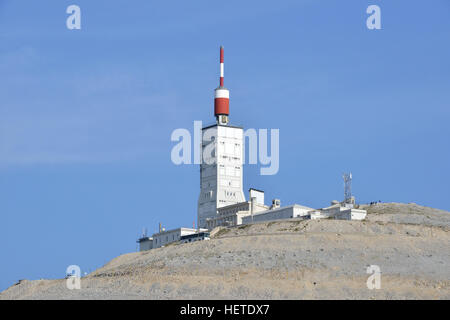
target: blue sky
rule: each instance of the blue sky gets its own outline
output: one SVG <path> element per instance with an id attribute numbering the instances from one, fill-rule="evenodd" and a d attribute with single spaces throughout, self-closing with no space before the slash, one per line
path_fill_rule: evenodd
<path id="1" fill-rule="evenodd" d="M 176 128 L 193 129 L 193 121 L 213 122 L 213 90 L 218 84 L 218 47 L 225 46 L 225 84 L 230 90 L 231 123 L 250 128 L 280 128 L 280 170 L 276 176 L 260 176 L 258 166 L 244 166 L 244 188 L 255 187 L 266 191 L 266 199 L 280 198 L 283 204 L 297 203 L 313 207 L 322 207 L 343 195 L 342 172 L 353 171 L 353 190 L 358 201 L 414 202 L 423 205 L 449 210 L 450 178 L 449 124 L 450 118 L 450 4 L 449 0 L 415 1 L 354 0 L 350 1 L 142 1 L 24 1 L 0 0 L 0 291 L 22 278 L 31 279 L 64 277 L 66 266 L 77 263 L 85 273 L 91 271 L 120 254 L 136 250 L 136 239 L 145 226 L 152 234 L 161 221 L 165 227 L 191 226 L 196 217 L 199 177 L 197 165 L 176 166 L 170 161 L 171 133 Z M 82 30 L 66 29 L 66 9 L 71 3 L 81 6 Z M 373 3 L 381 7 L 382 30 L 368 30 L 366 8 Z"/>

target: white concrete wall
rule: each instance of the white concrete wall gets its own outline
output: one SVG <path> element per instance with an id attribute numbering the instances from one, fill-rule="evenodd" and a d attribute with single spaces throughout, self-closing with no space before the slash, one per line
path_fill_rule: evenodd
<path id="1" fill-rule="evenodd" d="M 366 210 L 356 209 L 351 209 L 351 219 L 354 220 L 363 220 L 365 219 L 367 215 L 367 211 Z"/>
<path id="2" fill-rule="evenodd" d="M 210 237 L 209 236 L 205 236 L 203 239 L 199 237 L 197 239 L 197 237 L 193 239 L 182 239 L 181 238 L 180 243 L 189 243 L 193 242 L 200 241 L 210 240 Z"/>
<path id="3" fill-rule="evenodd" d="M 140 252 L 141 251 L 145 251 L 149 250 L 153 248 L 153 241 L 152 239 L 149 239 L 145 240 L 141 240 L 139 243 Z"/>
<path id="4" fill-rule="evenodd" d="M 256 203 L 263 205 L 264 205 L 264 192 L 257 190 L 250 189 L 249 195 L 249 199 L 250 201 L 252 197 L 256 198 Z"/>
<path id="5" fill-rule="evenodd" d="M 166 245 L 170 243 L 179 241 L 181 236 L 195 233 L 197 231 L 196 229 L 184 228 L 176 228 L 178 229 L 169 230 L 164 232 L 158 233 L 153 235 L 153 248 L 159 248 Z"/>
<path id="6" fill-rule="evenodd" d="M 323 212 L 319 211 L 312 211 L 314 212 L 310 212 L 310 219 L 314 220 L 317 219 L 325 219 L 329 217 L 329 215 Z"/>
<path id="7" fill-rule="evenodd" d="M 294 205 L 293 210 L 294 208 L 293 217 L 294 218 L 305 216 L 309 214 L 308 213 L 312 210 L 313 210 L 312 208 L 308 208 L 300 206 Z"/>
<path id="8" fill-rule="evenodd" d="M 337 214 L 343 210 L 347 209 L 345 208 L 340 206 L 340 204 L 336 204 L 326 208 L 321 209 L 320 211 L 324 214 L 330 217 L 334 217 Z"/>
<path id="9" fill-rule="evenodd" d="M 198 225 L 202 228 L 206 227 L 206 218 L 214 218 L 217 214 L 217 208 L 218 208 L 245 201 L 243 189 L 243 169 L 242 165 L 243 155 L 243 129 L 230 126 L 225 126 L 220 125 L 202 129 L 202 155 L 205 149 L 207 154 L 213 149 L 213 158 L 204 158 L 203 162 L 200 166 L 200 180 L 201 188 L 198 203 Z M 214 162 L 208 165 L 207 161 Z M 214 139 L 209 138 L 214 136 Z"/>
<path id="10" fill-rule="evenodd" d="M 207 220 L 207 229 L 211 230 L 218 226 L 233 226 L 242 224 L 242 218 L 251 214 L 250 209 L 250 203 L 247 201 L 243 202 L 224 207 L 218 208 L 218 213 L 216 217 Z M 254 203 L 253 206 L 254 213 L 256 213 L 268 210 L 268 206 L 262 204 Z"/>
<path id="11" fill-rule="evenodd" d="M 336 214 L 334 216 L 335 219 L 344 220 L 363 220 L 365 219 L 367 214 L 366 210 L 356 209 L 348 209 L 344 208 L 344 210 L 342 210 Z"/>
<path id="12" fill-rule="evenodd" d="M 333 215 L 333 218 L 339 220 L 351 220 L 351 209 L 346 209 L 348 210 L 344 210 L 340 211 Z"/>
<path id="13" fill-rule="evenodd" d="M 242 218 L 242 224 L 249 224 L 247 223 L 266 221 L 284 219 L 296 218 L 297 217 L 306 216 L 310 210 L 314 210 L 312 208 L 308 208 L 296 205 L 284 207 L 272 210 L 267 210 L 253 215 L 253 220 L 251 216 L 247 216 Z"/>

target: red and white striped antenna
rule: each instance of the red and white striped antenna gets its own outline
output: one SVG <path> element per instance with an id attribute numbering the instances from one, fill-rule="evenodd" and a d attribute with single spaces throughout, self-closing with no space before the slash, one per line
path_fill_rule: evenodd
<path id="1" fill-rule="evenodd" d="M 220 87 L 224 87 L 224 49 L 222 45 L 220 48 Z"/>
<path id="2" fill-rule="evenodd" d="M 229 108 L 229 90 L 224 87 L 224 49 L 222 45 L 220 48 L 220 78 L 219 87 L 215 89 L 215 114 L 218 124 L 224 125 L 228 124 Z"/>

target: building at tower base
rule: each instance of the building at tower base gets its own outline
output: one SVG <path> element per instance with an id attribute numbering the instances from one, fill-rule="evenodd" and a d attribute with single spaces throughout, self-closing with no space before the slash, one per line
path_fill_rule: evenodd
<path id="1" fill-rule="evenodd" d="M 353 207 L 353 203 L 352 205 L 341 203 L 335 203 L 333 201 L 331 206 L 324 208 L 318 210 L 324 218 L 329 218 L 341 220 L 363 220 L 366 218 L 367 212 L 366 210 L 357 209 Z"/>
<path id="2" fill-rule="evenodd" d="M 230 227 L 239 225 L 243 224 L 243 219 L 247 217 L 269 209 L 269 207 L 264 204 L 264 192 L 259 190 L 253 189 L 249 189 L 249 196 L 250 200 L 218 208 L 217 215 L 213 217 L 207 219 L 206 224 L 206 228 L 211 230 L 219 226 L 226 226 Z"/>
<path id="3" fill-rule="evenodd" d="M 315 209 L 304 206 L 296 204 L 287 206 L 271 209 L 260 212 L 252 216 L 250 215 L 243 218 L 242 221 L 243 224 L 247 224 L 259 222 L 276 220 L 285 219 L 290 219 L 294 218 L 307 219 L 310 211 L 312 211 Z"/>

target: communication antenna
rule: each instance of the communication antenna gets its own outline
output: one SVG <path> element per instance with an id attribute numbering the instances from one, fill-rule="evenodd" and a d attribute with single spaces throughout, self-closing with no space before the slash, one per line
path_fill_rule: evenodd
<path id="1" fill-rule="evenodd" d="M 229 90 L 224 87 L 224 49 L 222 45 L 220 48 L 220 79 L 219 86 L 215 90 L 214 111 L 218 124 L 224 125 L 228 125 L 229 107 Z"/>
<path id="2" fill-rule="evenodd" d="M 344 203 L 351 203 L 352 197 L 351 185 L 352 181 L 352 174 L 350 173 L 345 173 L 343 174 L 344 186 Z"/>

